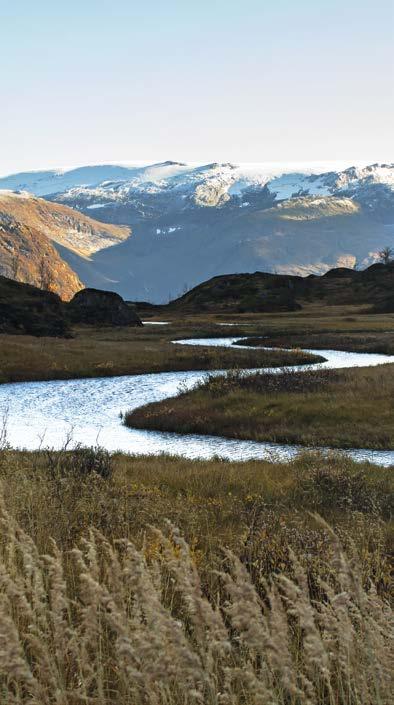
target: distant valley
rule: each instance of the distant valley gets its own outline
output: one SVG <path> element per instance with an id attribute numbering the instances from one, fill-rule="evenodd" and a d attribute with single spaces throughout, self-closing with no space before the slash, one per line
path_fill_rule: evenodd
<path id="1" fill-rule="evenodd" d="M 213 164 L 194 166 L 170 161 L 155 165 L 128 167 L 109 165 L 87 167 L 66 171 L 48 171 L 20 174 L 0 179 L 0 189 L 29 192 L 81 218 L 80 231 L 71 229 L 60 235 L 47 226 L 44 234 L 53 240 L 61 258 L 85 286 L 94 286 L 118 292 L 126 299 L 165 303 L 213 276 L 232 273 L 264 271 L 296 275 L 321 274 L 334 267 L 363 268 L 377 261 L 380 248 L 394 245 L 394 164 L 384 164 L 315 173 L 312 169 L 299 171 L 261 166 L 239 166 L 231 164 Z M 94 216 L 95 227 L 88 225 Z M 0 212 L 4 209 L 0 195 Z M 102 221 L 102 232 L 98 227 L 98 221 Z"/>

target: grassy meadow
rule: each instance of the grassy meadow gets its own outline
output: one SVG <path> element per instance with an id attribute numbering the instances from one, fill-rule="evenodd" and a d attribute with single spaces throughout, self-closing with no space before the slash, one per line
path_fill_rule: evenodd
<path id="1" fill-rule="evenodd" d="M 29 381 L 138 374 L 150 372 L 227 369 L 242 367 L 280 366 L 312 361 L 312 357 L 302 356 L 292 357 L 291 353 L 257 350 L 223 349 L 173 345 L 171 341 L 188 337 L 267 336 L 266 345 L 288 348 L 333 348 L 369 352 L 394 353 L 394 314 L 371 315 L 356 307 L 317 306 L 313 304 L 298 312 L 280 314 L 195 315 L 187 317 L 169 315 L 154 316 L 156 321 L 162 318 L 170 324 L 165 326 L 146 326 L 142 328 L 102 328 L 80 327 L 73 330 L 73 338 L 42 338 L 20 335 L 0 335 L 0 382 Z"/>
<path id="2" fill-rule="evenodd" d="M 389 705 L 391 696 L 390 649 L 390 499 L 393 480 L 391 471 L 354 463 L 343 457 L 302 456 L 291 463 L 199 461 L 162 457 L 109 456 L 98 448 L 90 451 L 19 453 L 3 450 L 0 460 L 1 493 L 0 512 L 0 703 L 39 705 L 90 703 L 96 705 L 184 705 L 199 703 L 239 705 L 276 704 Z"/>
<path id="3" fill-rule="evenodd" d="M 166 326 L 147 326 L 143 328 L 100 329 L 82 328 L 75 330 L 73 339 L 41 338 L 17 335 L 0 335 L 0 383 L 24 381 L 102 377 L 172 371 L 228 369 L 234 367 L 252 367 L 295 365 L 318 361 L 319 357 L 296 351 L 275 351 L 228 349 L 174 345 L 171 339 L 201 334 L 225 335 L 225 329 L 217 326 L 203 327 L 170 325 Z"/>
<path id="4" fill-rule="evenodd" d="M 371 368 L 359 368 L 336 370 L 290 371 L 282 374 L 257 373 L 246 377 L 236 371 L 220 377 L 212 377 L 195 388 L 176 397 L 137 408 L 125 415 L 125 424 L 130 427 L 189 433 L 207 434 L 247 440 L 279 442 L 309 446 L 330 446 L 334 448 L 360 447 L 382 449 L 394 449 L 394 365 L 389 364 Z"/>

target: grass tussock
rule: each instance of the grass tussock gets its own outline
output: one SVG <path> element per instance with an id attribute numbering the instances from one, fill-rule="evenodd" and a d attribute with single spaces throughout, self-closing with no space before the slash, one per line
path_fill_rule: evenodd
<path id="1" fill-rule="evenodd" d="M 135 409 L 125 415 L 125 424 L 130 427 L 153 429 L 181 433 L 196 433 L 262 441 L 279 442 L 309 446 L 330 446 L 336 448 L 360 447 L 382 449 L 394 449 L 394 384 L 393 365 L 388 364 L 373 368 L 357 368 L 333 371 L 329 370 L 285 371 L 281 374 L 262 373 L 246 376 L 237 371 L 218 377 L 212 377 L 192 390 L 176 397 Z"/>

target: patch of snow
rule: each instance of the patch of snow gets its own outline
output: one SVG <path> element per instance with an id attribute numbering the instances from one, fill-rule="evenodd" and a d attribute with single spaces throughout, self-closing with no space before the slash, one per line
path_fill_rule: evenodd
<path id="1" fill-rule="evenodd" d="M 156 228 L 156 234 L 169 234 L 173 233 L 182 229 L 182 226 L 170 226 L 172 227 L 168 227 Z"/>
<path id="2" fill-rule="evenodd" d="M 311 196 L 318 195 L 329 195 L 330 193 L 324 175 L 317 177 L 298 173 L 293 174 L 288 174 L 272 179 L 268 184 L 269 191 L 277 196 L 278 200 L 288 199 L 294 196 L 306 194 Z"/>
<path id="3" fill-rule="evenodd" d="M 97 204 L 93 204 L 86 206 L 87 207 L 85 208 L 90 210 L 103 208 L 111 205 L 111 203 L 99 203 Z"/>
<path id="4" fill-rule="evenodd" d="M 6 189 L 1 189 L 0 187 L 0 196 L 4 196 L 8 197 L 24 199 L 30 198 L 34 198 L 34 194 L 31 193 L 27 191 L 14 190 Z"/>

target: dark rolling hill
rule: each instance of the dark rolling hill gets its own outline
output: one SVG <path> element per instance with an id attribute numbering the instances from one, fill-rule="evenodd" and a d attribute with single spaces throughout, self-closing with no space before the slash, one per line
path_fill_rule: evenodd
<path id="1" fill-rule="evenodd" d="M 38 336 L 55 336 L 63 337 L 70 334 L 70 328 L 65 313 L 64 305 L 57 294 L 42 290 L 32 285 L 21 283 L 0 275 L 0 333 L 17 334 L 24 334 Z"/>
<path id="2" fill-rule="evenodd" d="M 346 268 L 338 268 L 330 270 L 322 276 L 310 275 L 306 277 L 259 272 L 218 276 L 204 282 L 165 306 L 154 307 L 141 304 L 136 306 L 140 310 L 145 310 L 149 316 L 156 311 L 164 312 L 201 313 L 239 313 L 296 311 L 311 303 L 319 303 L 330 306 L 335 305 L 363 305 L 373 312 L 394 312 L 394 262 L 386 265 L 377 263 L 362 271 Z"/>

